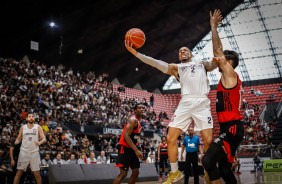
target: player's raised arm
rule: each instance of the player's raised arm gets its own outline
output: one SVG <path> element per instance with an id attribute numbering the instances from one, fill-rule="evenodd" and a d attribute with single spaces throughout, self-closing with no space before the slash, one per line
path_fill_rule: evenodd
<path id="1" fill-rule="evenodd" d="M 219 24 L 222 20 L 222 16 L 220 10 L 216 10 L 212 13 L 210 10 L 210 21 L 212 36 L 213 52 L 215 57 L 219 57 L 223 56 L 223 47 L 217 31 L 217 30 Z"/>
<path id="2" fill-rule="evenodd" d="M 211 71 L 218 67 L 219 64 L 217 64 L 219 63 L 213 60 L 211 61 L 203 61 L 204 66 L 206 70 L 207 71 Z"/>
<path id="3" fill-rule="evenodd" d="M 136 49 L 133 48 L 133 44 L 128 41 L 125 40 L 125 46 L 130 53 L 132 53 L 132 54 L 143 62 L 151 66 L 156 68 L 164 73 L 169 74 L 171 75 L 169 69 L 169 64 L 161 60 L 157 60 L 153 58 L 142 54 L 137 52 Z"/>

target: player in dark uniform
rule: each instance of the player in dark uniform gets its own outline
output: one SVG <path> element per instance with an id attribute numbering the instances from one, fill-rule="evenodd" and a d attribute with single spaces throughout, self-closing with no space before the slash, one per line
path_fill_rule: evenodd
<path id="1" fill-rule="evenodd" d="M 7 183 L 10 184 L 12 184 L 17 171 L 17 165 L 19 153 L 20 152 L 21 142 L 20 143 L 16 145 L 14 144 L 15 140 L 16 139 L 12 139 L 11 141 L 11 145 L 9 151 L 9 153 L 11 164 L 12 173 L 10 174 L 9 174 Z M 24 183 L 25 173 L 24 171 L 24 173 L 20 180 L 20 184 L 23 184 Z"/>
<path id="2" fill-rule="evenodd" d="M 118 157 L 115 167 L 119 167 L 120 171 L 119 175 L 114 179 L 113 184 L 120 184 L 122 181 L 127 175 L 129 167 L 131 168 L 132 172 L 132 174 L 128 182 L 128 183 L 133 184 L 135 183 L 139 174 L 140 163 L 139 159 L 143 158 L 142 152 L 137 148 L 138 144 L 138 140 L 140 139 L 140 133 L 142 128 L 140 122 L 141 119 L 144 115 L 145 110 L 145 106 L 141 103 L 137 103 L 134 108 L 134 115 L 133 115 L 128 119 L 127 124 L 125 124 L 118 144 L 119 146 Z"/>
<path id="3" fill-rule="evenodd" d="M 242 121 L 241 123 L 242 116 L 240 112 L 241 102 L 241 80 L 235 70 L 239 62 L 238 55 L 236 52 L 227 50 L 223 51 L 221 42 L 217 31 L 217 27 L 222 18 L 221 14 L 219 10 L 215 10 L 214 13 L 210 12 L 210 19 L 212 34 L 213 51 L 215 56 L 214 61 L 218 62 L 219 66 L 219 70 L 222 74 L 221 78 L 218 85 L 217 92 L 216 110 L 220 127 L 220 135 L 211 145 L 205 154 L 202 159 L 202 163 L 209 176 L 211 183 L 220 183 L 220 175 L 224 181 L 229 184 L 235 184 L 237 181 L 231 169 L 234 161 L 235 153 L 243 138 L 244 132 L 244 127 Z"/>
<path id="4" fill-rule="evenodd" d="M 161 178 L 159 178 L 161 181 L 163 174 L 163 172 L 165 172 L 165 176 L 167 177 L 168 171 L 168 156 L 167 145 L 167 141 L 166 136 L 162 136 L 161 141 L 162 139 L 162 141 L 158 147 L 158 153 L 159 169 L 159 177 Z"/>

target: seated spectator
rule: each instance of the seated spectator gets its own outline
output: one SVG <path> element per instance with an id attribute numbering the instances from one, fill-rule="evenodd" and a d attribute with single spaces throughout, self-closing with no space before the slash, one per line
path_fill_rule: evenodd
<path id="1" fill-rule="evenodd" d="M 282 85 L 280 85 L 278 89 L 278 91 L 282 91 Z"/>
<path id="2" fill-rule="evenodd" d="M 155 148 L 153 147 L 151 147 L 149 152 L 147 156 L 148 157 L 151 155 L 156 155 Z"/>
<path id="3" fill-rule="evenodd" d="M 69 164 L 77 164 L 77 160 L 75 154 L 71 154 L 70 157 L 69 161 L 68 159 L 67 162 Z"/>
<path id="4" fill-rule="evenodd" d="M 107 159 L 105 155 L 105 151 L 101 151 L 100 155 L 97 157 L 97 164 L 106 163 L 107 163 Z"/>
<path id="5" fill-rule="evenodd" d="M 248 103 L 245 98 L 244 100 L 243 98 L 242 103 L 242 108 L 244 109 L 248 109 Z"/>
<path id="6" fill-rule="evenodd" d="M 56 145 L 59 141 L 57 136 L 50 134 L 47 136 L 47 143 L 53 151 L 54 150 L 56 149 Z"/>
<path id="7" fill-rule="evenodd" d="M 252 94 L 254 94 L 255 90 L 253 87 L 251 87 L 250 92 Z"/>
<path id="8" fill-rule="evenodd" d="M 83 146 L 84 148 L 88 148 L 90 144 L 89 140 L 86 134 L 82 140 Z"/>
<path id="9" fill-rule="evenodd" d="M 254 158 L 253 157 L 254 165 L 254 170 L 256 171 L 260 170 L 261 172 L 263 168 L 262 169 L 263 165 L 262 167 L 262 162 L 257 152 Z"/>
<path id="10" fill-rule="evenodd" d="M 88 163 L 91 164 L 96 164 L 97 163 L 97 159 L 95 157 L 95 153 L 96 152 L 92 151 L 91 150 L 90 155 L 88 159 Z"/>
<path id="11" fill-rule="evenodd" d="M 151 152 L 150 154 L 149 152 L 149 155 L 146 160 L 145 162 L 148 163 L 155 163 L 156 162 L 155 158 L 155 154 Z"/>
<path id="12" fill-rule="evenodd" d="M 81 155 L 79 159 L 77 161 L 78 164 L 89 164 L 90 163 L 87 157 L 85 152 L 81 153 Z"/>
<path id="13" fill-rule="evenodd" d="M 2 134 L 0 138 L 1 138 L 1 140 L 9 141 L 10 139 L 10 134 L 8 132 L 4 131 L 2 131 Z M 4 126 L 4 128 L 5 128 L 5 127 Z"/>
<path id="14" fill-rule="evenodd" d="M 125 88 L 124 85 L 122 85 L 118 87 L 118 91 L 121 92 L 125 92 Z"/>
<path id="15" fill-rule="evenodd" d="M 46 153 L 48 154 L 45 154 L 44 158 L 41 160 L 41 164 L 44 165 L 52 165 L 53 163 L 50 158 L 50 154 Z"/>
<path id="16" fill-rule="evenodd" d="M 49 121 L 49 126 L 51 129 L 55 129 L 57 125 L 57 122 L 53 119 Z"/>
<path id="17" fill-rule="evenodd" d="M 56 158 L 54 158 L 53 163 L 54 164 L 66 164 L 64 160 L 61 158 L 61 154 L 59 153 L 58 152 Z"/>
<path id="18" fill-rule="evenodd" d="M 279 149 L 277 147 L 274 152 L 274 158 L 276 159 L 280 159 L 281 157 L 281 153 Z"/>
<path id="19" fill-rule="evenodd" d="M 82 146 L 80 146 L 79 142 L 76 142 L 76 143 L 75 147 L 74 145 L 72 149 L 76 151 L 80 151 L 79 152 L 82 150 Z"/>
<path id="20" fill-rule="evenodd" d="M 10 136 L 11 132 L 11 128 L 10 124 L 7 123 L 6 125 L 2 130 L 2 132 L 7 132 Z"/>
<path id="21" fill-rule="evenodd" d="M 56 131 L 54 132 L 58 133 L 58 134 L 63 132 L 63 129 L 61 125 L 59 124 L 57 124 L 56 129 Z"/>
<path id="22" fill-rule="evenodd" d="M 252 107 L 256 113 L 257 112 L 260 110 L 260 106 L 257 104 L 253 104 Z"/>
<path id="23" fill-rule="evenodd" d="M 67 130 L 65 134 L 66 139 L 68 139 L 69 140 L 72 136 L 71 132 L 69 131 L 71 130 Z"/>
<path id="24" fill-rule="evenodd" d="M 41 127 L 42 125 L 42 128 L 44 132 L 45 133 L 49 133 L 50 131 L 49 127 L 46 122 L 47 121 L 43 121 Z"/>
<path id="25" fill-rule="evenodd" d="M 254 113 L 254 109 L 249 108 L 251 109 L 246 109 L 245 112 L 246 117 L 249 118 L 253 116 L 254 116 L 255 112 Z"/>
<path id="26" fill-rule="evenodd" d="M 255 93 L 256 96 L 262 96 L 264 94 L 258 89 Z"/>
<path id="27" fill-rule="evenodd" d="M 76 138 L 72 135 L 71 135 L 69 139 L 70 145 L 71 151 L 75 145 L 76 146 L 78 142 Z"/>
<path id="28" fill-rule="evenodd" d="M 91 140 L 89 147 L 90 152 L 95 150 L 95 146 L 93 142 Z"/>
<path id="29" fill-rule="evenodd" d="M 25 120 L 27 116 L 27 113 L 25 108 L 22 108 L 21 110 L 21 114 L 20 115 L 21 119 Z"/>

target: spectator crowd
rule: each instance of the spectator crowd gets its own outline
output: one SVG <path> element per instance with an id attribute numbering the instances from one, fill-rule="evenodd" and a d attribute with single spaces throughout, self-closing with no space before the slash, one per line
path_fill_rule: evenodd
<path id="1" fill-rule="evenodd" d="M 88 137 L 83 135 L 83 127 L 87 125 L 91 126 L 117 128 L 122 129 L 129 115 L 133 114 L 133 106 L 140 101 L 147 105 L 146 117 L 142 121 L 143 128 L 157 132 L 163 129 L 161 122 L 163 118 L 167 118 L 166 112 L 162 112 L 158 115 L 155 113 L 153 108 L 147 103 L 146 99 L 130 98 L 121 98 L 118 91 L 114 91 L 112 84 L 107 81 L 107 74 L 96 75 L 92 72 L 85 73 L 75 72 L 71 69 L 67 69 L 62 65 L 49 67 L 36 61 L 23 60 L 19 61 L 12 59 L 6 59 L 0 58 L 0 136 L 0 164 L 4 171 L 10 167 L 9 149 L 11 144 L 18 134 L 20 127 L 24 124 L 28 112 L 34 112 L 37 123 L 42 126 L 48 142 L 40 146 L 40 153 L 42 160 L 42 166 L 53 164 L 86 164 L 113 163 L 117 155 L 117 144 L 119 135 L 115 134 L 101 135 L 93 134 Z M 145 138 L 140 145 L 144 154 L 148 154 L 151 148 L 155 148 L 157 142 L 150 139 Z M 81 126 L 80 133 L 70 131 L 66 125 L 65 122 Z"/>
<path id="2" fill-rule="evenodd" d="M 162 111 L 157 115 L 154 110 L 154 95 L 151 96 L 148 103 L 146 99 L 132 98 L 121 98 L 119 94 L 125 91 L 123 86 L 117 90 L 113 90 L 113 85 L 107 81 L 108 74 L 97 75 L 91 71 L 87 73 L 74 72 L 71 68 L 67 68 L 62 65 L 54 66 L 49 67 L 36 61 L 7 59 L 0 58 L 0 152 L 0 173 L 6 171 L 10 168 L 10 162 L 9 151 L 12 143 L 18 135 L 19 129 L 24 123 L 28 112 L 33 112 L 38 123 L 43 129 L 48 142 L 40 146 L 40 155 L 42 159 L 42 168 L 46 167 L 52 164 L 95 164 L 114 163 L 117 156 L 117 146 L 119 135 L 115 134 L 101 135 L 103 134 L 83 135 L 85 125 L 98 127 L 122 129 L 127 119 L 133 112 L 133 108 L 136 103 L 141 102 L 147 105 L 147 109 L 146 116 L 141 123 L 144 129 L 151 130 L 157 133 L 161 133 L 166 128 L 161 122 L 169 118 L 166 112 Z M 242 107 L 246 129 L 244 140 L 241 144 L 270 144 L 268 139 L 275 128 L 275 122 L 267 123 L 261 121 L 258 115 L 262 110 L 263 106 L 256 104 L 249 104 L 244 98 L 242 102 Z M 143 138 L 140 143 L 140 148 L 145 156 L 143 162 L 156 163 L 155 155 L 159 142 L 148 138 Z M 65 123 L 78 125 L 81 127 L 80 132 L 72 132 Z M 255 91 L 253 88 L 249 93 L 259 96 L 263 95 L 259 90 Z M 281 157 L 280 146 L 275 153 L 277 157 Z M 178 144 L 180 148 L 183 136 L 179 138 Z"/>

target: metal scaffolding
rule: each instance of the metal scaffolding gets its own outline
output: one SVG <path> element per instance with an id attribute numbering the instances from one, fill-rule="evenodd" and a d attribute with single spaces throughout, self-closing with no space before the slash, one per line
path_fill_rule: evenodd
<path id="1" fill-rule="evenodd" d="M 276 48 L 273 47 L 273 42 L 269 34 L 269 30 L 267 28 L 265 23 L 265 19 L 261 10 L 259 9 L 261 8 L 257 0 L 255 2 L 255 10 L 256 12 L 259 17 L 258 19 L 264 31 L 263 31 L 266 37 L 267 41 L 268 44 L 270 48 L 269 48 L 272 55 L 274 64 L 276 67 L 278 71 L 279 77 L 282 78 L 281 72 L 282 74 L 282 68 L 280 63 L 277 57 L 278 55 L 277 51 L 276 53 Z"/>
<path id="2" fill-rule="evenodd" d="M 232 30 L 230 25 L 229 23 L 225 23 L 225 21 L 223 21 L 223 27 L 225 32 L 227 36 L 227 38 L 229 42 L 232 49 L 233 50 L 237 52 L 239 56 L 239 68 L 241 72 L 243 79 L 243 81 L 249 81 L 251 80 L 246 66 L 243 58 L 238 45 Z M 232 16 L 232 13 L 231 13 L 227 16 Z"/>

